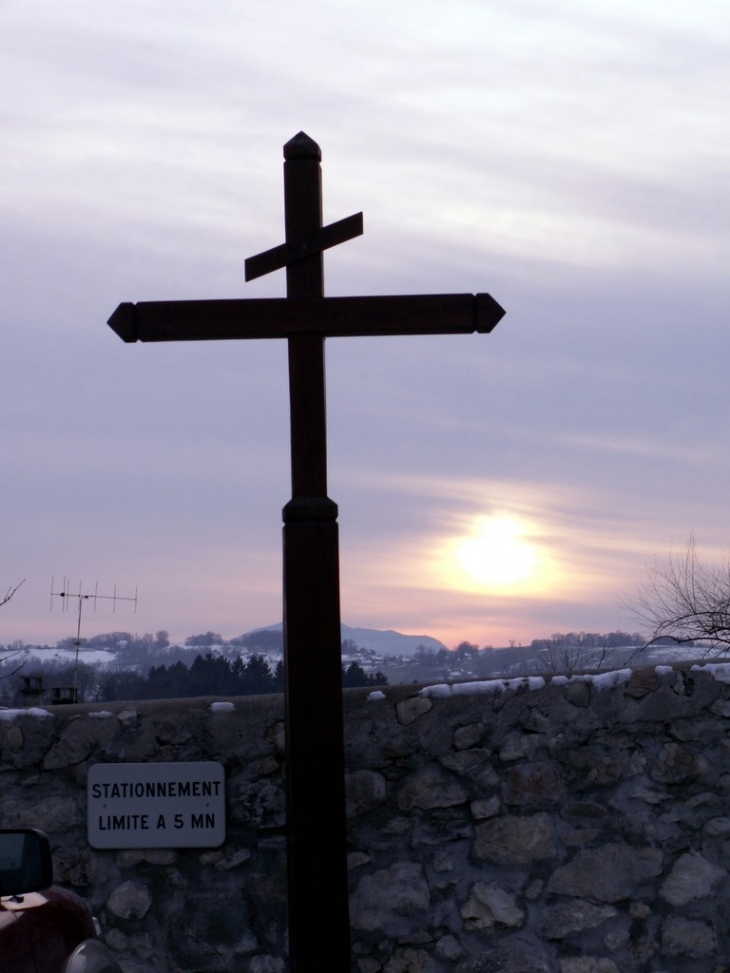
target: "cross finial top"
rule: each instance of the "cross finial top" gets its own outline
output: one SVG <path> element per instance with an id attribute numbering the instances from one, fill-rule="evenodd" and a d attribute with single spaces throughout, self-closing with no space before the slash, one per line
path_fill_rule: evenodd
<path id="1" fill-rule="evenodd" d="M 302 130 L 284 145 L 284 160 L 303 159 L 311 159 L 321 163 L 321 150 L 318 144 L 305 133 Z"/>

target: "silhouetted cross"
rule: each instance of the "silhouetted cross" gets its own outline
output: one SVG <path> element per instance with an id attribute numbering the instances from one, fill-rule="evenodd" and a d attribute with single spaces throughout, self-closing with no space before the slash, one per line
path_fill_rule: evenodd
<path id="1" fill-rule="evenodd" d="M 337 506 L 327 495 L 324 347 L 325 337 L 490 332 L 506 312 L 487 294 L 324 298 L 322 251 L 363 233 L 361 213 L 322 227 L 320 147 L 303 132 L 284 145 L 285 243 L 245 261 L 247 281 L 285 266 L 287 275 L 287 298 L 133 303 L 121 303 L 107 323 L 126 342 L 287 337 L 288 341 L 291 432 L 292 500 L 283 508 L 284 616 L 290 973 L 347 973 L 350 967 L 348 890 L 347 885 Z"/>

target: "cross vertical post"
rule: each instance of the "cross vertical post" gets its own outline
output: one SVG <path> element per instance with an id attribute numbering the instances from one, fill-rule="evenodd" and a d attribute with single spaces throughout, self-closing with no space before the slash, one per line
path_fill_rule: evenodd
<path id="1" fill-rule="evenodd" d="M 349 912 L 346 855 L 343 726 L 337 506 L 327 495 L 324 335 L 313 332 L 288 336 L 291 430 L 292 498 L 283 511 L 284 628 L 287 772 L 289 957 L 291 973 L 347 973 L 350 967 Z M 287 245 L 297 251 L 322 230 L 320 149 L 302 132 L 284 146 L 285 227 Z M 322 250 L 287 265 L 287 298 L 322 298 L 324 287 Z"/>

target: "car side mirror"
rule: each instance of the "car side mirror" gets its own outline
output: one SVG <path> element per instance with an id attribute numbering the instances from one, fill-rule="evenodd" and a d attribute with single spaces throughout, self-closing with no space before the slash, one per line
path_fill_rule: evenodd
<path id="1" fill-rule="evenodd" d="M 0 896 L 13 896 L 45 889 L 53 884 L 52 858 L 49 839 L 45 833 L 34 829 L 2 829 L 0 833 Z"/>

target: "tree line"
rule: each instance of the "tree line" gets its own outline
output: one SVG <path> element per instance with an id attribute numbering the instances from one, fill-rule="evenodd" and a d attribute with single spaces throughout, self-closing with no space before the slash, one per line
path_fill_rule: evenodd
<path id="1" fill-rule="evenodd" d="M 4 705 L 23 705 L 26 676 L 40 676 L 47 691 L 54 686 L 70 687 L 76 684 L 80 702 L 103 702 L 208 696 L 241 696 L 283 692 L 285 675 L 284 663 L 278 662 L 273 668 L 263 656 L 253 654 L 246 662 L 239 656 L 233 659 L 209 652 L 204 655 L 198 654 L 189 667 L 179 660 L 166 665 L 152 666 L 146 676 L 132 669 L 107 668 L 81 663 L 77 668 L 68 663 L 60 664 L 54 661 L 44 663 L 35 661 L 13 674 L 13 678 L 0 681 L 0 702 Z M 367 673 L 358 662 L 342 667 L 342 688 L 351 688 L 387 685 L 387 677 L 381 672 Z"/>
<path id="2" fill-rule="evenodd" d="M 128 699 L 150 699 L 207 696 L 234 696 L 266 694 L 284 692 L 285 666 L 280 660 L 273 668 L 263 656 L 254 654 L 246 662 L 239 655 L 234 660 L 209 652 L 204 655 L 197 655 L 190 667 L 179 661 L 170 664 L 151 667 L 146 678 L 135 672 L 115 671 L 104 673 L 99 680 L 99 701 L 110 701 Z M 368 673 L 356 662 L 352 662 L 346 667 L 342 667 L 342 688 L 351 688 L 386 685 L 388 681 L 383 672 Z"/>

